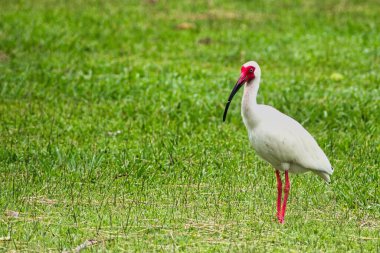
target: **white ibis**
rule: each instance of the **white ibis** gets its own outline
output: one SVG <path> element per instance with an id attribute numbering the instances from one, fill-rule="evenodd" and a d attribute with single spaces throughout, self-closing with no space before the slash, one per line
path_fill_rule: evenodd
<path id="1" fill-rule="evenodd" d="M 288 172 L 293 173 L 301 173 L 309 171 L 313 172 L 323 178 L 326 182 L 330 182 L 330 176 L 334 171 L 328 159 L 313 137 L 295 120 L 272 107 L 267 105 L 257 104 L 256 99 L 259 88 L 261 73 L 259 65 L 255 61 L 251 61 L 244 64 L 241 69 L 241 74 L 228 99 L 223 116 L 223 121 L 225 121 L 228 109 L 231 101 L 240 88 L 244 85 L 244 93 L 242 101 L 241 112 L 244 123 L 247 129 L 250 142 L 258 155 L 269 163 L 274 167 L 276 175 L 278 192 L 277 203 L 277 218 L 280 223 L 284 222 L 285 213 L 290 186 Z M 282 184 L 280 170 L 285 173 L 284 199 L 281 207 L 282 191 Z"/>

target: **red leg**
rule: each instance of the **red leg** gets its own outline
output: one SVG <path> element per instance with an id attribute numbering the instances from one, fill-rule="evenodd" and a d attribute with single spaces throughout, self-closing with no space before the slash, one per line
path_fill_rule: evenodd
<path id="1" fill-rule="evenodd" d="M 281 220 L 281 208 L 282 192 L 282 183 L 280 174 L 279 170 L 276 170 L 277 186 L 278 191 L 277 202 L 277 217 L 280 222 Z"/>
<path id="2" fill-rule="evenodd" d="M 290 183 L 288 173 L 288 171 L 285 171 L 285 183 L 284 194 L 284 198 L 282 207 L 281 218 L 280 222 L 283 223 L 284 221 L 285 214 L 289 191 L 290 189 Z"/>

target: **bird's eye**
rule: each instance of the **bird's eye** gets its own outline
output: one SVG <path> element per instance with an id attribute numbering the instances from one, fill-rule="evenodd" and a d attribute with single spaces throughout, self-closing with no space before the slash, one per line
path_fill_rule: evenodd
<path id="1" fill-rule="evenodd" d="M 252 67 L 249 71 L 250 73 L 254 73 L 252 72 L 254 71 Z"/>

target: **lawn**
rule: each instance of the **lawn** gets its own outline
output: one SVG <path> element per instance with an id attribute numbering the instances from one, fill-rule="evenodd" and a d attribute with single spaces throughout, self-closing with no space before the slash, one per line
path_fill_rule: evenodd
<path id="1" fill-rule="evenodd" d="M 49 0 L 21 1 L 1 0 L 0 8 L 0 251 L 79 251 L 81 246 L 89 251 L 165 252 L 170 251 L 201 252 L 266 252 L 380 252 L 380 6 L 377 1 L 291 1 L 152 1 L 67 1 Z M 250 145 L 240 114 L 241 91 L 233 100 L 226 123 L 222 122 L 223 109 L 229 94 L 239 75 L 241 64 L 254 59 L 261 65 L 262 82 L 258 98 L 259 102 L 271 105 L 302 123 L 313 135 L 329 158 L 335 170 L 329 186 L 313 174 L 291 175 L 292 185 L 285 224 L 278 224 L 275 215 L 277 191 L 275 173 L 271 166 L 257 157 Z"/>

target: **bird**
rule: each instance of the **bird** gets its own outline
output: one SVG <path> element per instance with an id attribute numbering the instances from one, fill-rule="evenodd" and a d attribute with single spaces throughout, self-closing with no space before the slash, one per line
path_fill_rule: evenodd
<path id="1" fill-rule="evenodd" d="M 233 98 L 240 88 L 244 86 L 244 92 L 241 105 L 241 114 L 248 133 L 249 140 L 257 155 L 272 165 L 275 170 L 277 185 L 277 212 L 276 214 L 278 222 L 284 223 L 286 208 L 291 184 L 289 178 L 289 173 L 297 174 L 310 171 L 319 176 L 327 182 L 330 182 L 330 177 L 334 170 L 329 160 L 312 135 L 298 122 L 294 119 L 271 106 L 257 103 L 256 99 L 259 89 L 261 74 L 261 70 L 257 62 L 253 61 L 249 61 L 242 65 L 240 76 L 229 96 L 223 115 L 223 122 L 225 122 L 229 106 Z M 284 197 L 282 201 L 282 183 L 280 171 L 285 174 Z"/>

